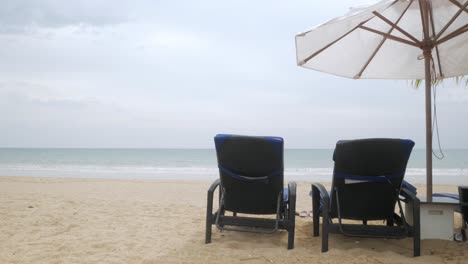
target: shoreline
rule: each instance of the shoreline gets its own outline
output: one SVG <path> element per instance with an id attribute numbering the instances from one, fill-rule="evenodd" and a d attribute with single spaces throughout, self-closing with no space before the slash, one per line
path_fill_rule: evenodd
<path id="1" fill-rule="evenodd" d="M 0 168 L 0 177 L 33 177 L 75 179 L 107 179 L 111 180 L 115 179 L 130 180 L 136 179 L 147 180 L 179 180 L 212 181 L 220 176 L 217 169 L 213 168 L 177 168 L 177 170 L 173 170 L 165 168 L 142 172 L 141 171 L 128 169 L 124 171 L 115 170 L 103 171 L 72 171 L 50 170 L 43 170 L 39 171 L 33 170 L 5 170 Z M 286 181 L 309 182 L 331 182 L 333 172 L 333 168 L 291 168 L 285 170 L 284 177 Z M 468 180 L 468 169 L 439 169 L 435 168 L 433 172 L 434 185 L 464 185 Z M 426 180 L 425 175 L 425 169 L 421 168 L 408 168 L 404 179 L 414 185 L 424 185 Z"/>
<path id="2" fill-rule="evenodd" d="M 225 263 L 302 263 L 306 262 L 327 263 L 432 263 L 463 263 L 468 255 L 468 244 L 442 240 L 422 240 L 422 257 L 412 258 L 412 239 L 397 240 L 353 238 L 337 235 L 330 235 L 330 252 L 320 253 L 321 238 L 312 237 L 312 219 L 296 217 L 296 244 L 293 250 L 286 250 L 287 232 L 279 232 L 269 235 L 234 232 L 220 232 L 213 228 L 213 240 L 211 244 L 204 245 L 206 194 L 211 180 L 101 179 L 0 176 L 0 263 L 219 263 L 221 258 Z M 310 210 L 311 200 L 308 194 L 310 182 L 298 181 L 297 211 Z M 455 185 L 436 185 L 435 190 L 448 192 L 457 190 Z"/>
<path id="3" fill-rule="evenodd" d="M 24 182 L 35 182 L 39 183 L 58 182 L 100 182 L 105 181 L 114 182 L 137 182 L 160 183 L 180 183 L 207 184 L 207 189 L 214 180 L 220 177 L 217 175 L 211 179 L 207 178 L 191 178 L 179 176 L 175 178 L 166 177 L 162 178 L 152 178 L 128 177 L 84 177 L 42 176 L 4 175 L 0 175 L 0 183 L 5 181 Z M 310 186 L 311 183 L 316 182 L 323 184 L 327 189 L 331 184 L 331 175 L 329 175 L 330 181 L 323 181 L 321 176 L 315 180 L 301 180 L 287 179 L 285 176 L 284 183 L 286 187 L 288 182 L 292 181 L 302 185 L 307 184 Z M 434 192 L 449 192 L 458 193 L 457 187 L 463 184 L 445 184 L 433 183 Z M 409 182 L 412 184 L 419 190 L 425 190 L 425 184 L 415 183 Z M 315 177 L 310 176 L 311 179 Z"/>

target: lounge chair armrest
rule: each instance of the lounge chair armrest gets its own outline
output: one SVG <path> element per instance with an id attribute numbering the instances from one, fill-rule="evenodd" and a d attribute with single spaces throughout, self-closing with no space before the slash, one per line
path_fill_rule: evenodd
<path id="1" fill-rule="evenodd" d="M 288 192 L 289 200 L 291 200 L 291 197 L 296 198 L 296 192 L 297 186 L 296 182 L 289 182 L 288 185 Z"/>
<path id="2" fill-rule="evenodd" d="M 403 202 L 411 204 L 412 208 L 412 212 L 413 218 L 412 229 L 414 256 L 420 256 L 420 243 L 421 237 L 420 214 L 420 201 L 417 197 L 415 193 L 405 188 L 401 188 L 401 193 L 403 193 L 405 198 Z"/>
<path id="3" fill-rule="evenodd" d="M 213 201 L 214 193 L 216 189 L 220 184 L 220 179 L 216 179 L 211 185 L 208 190 L 207 193 L 207 217 L 212 215 Z M 221 192 L 220 194 L 220 200 L 221 198 Z"/>
<path id="4" fill-rule="evenodd" d="M 293 221 L 293 225 L 295 220 L 294 219 L 296 207 L 296 192 L 297 186 L 296 182 L 289 182 L 288 185 L 288 200 L 287 202 L 289 206 L 290 212 L 290 217 Z"/>
<path id="5" fill-rule="evenodd" d="M 216 179 L 211 185 L 208 190 L 207 195 L 207 201 L 206 222 L 206 228 L 205 239 L 205 243 L 210 243 L 211 241 L 211 226 L 214 222 L 213 207 L 213 201 L 214 193 L 216 189 L 220 184 L 220 179 Z"/>
<path id="6" fill-rule="evenodd" d="M 312 183 L 311 187 L 312 191 L 312 201 L 313 223 L 313 236 L 319 236 L 319 219 L 321 215 L 323 219 L 322 224 L 322 252 L 328 251 L 328 227 L 329 221 L 330 201 L 330 197 L 328 193 L 323 185 L 319 183 Z"/>
<path id="7" fill-rule="evenodd" d="M 312 190 L 315 191 L 315 190 L 319 191 L 320 195 L 321 195 L 322 199 L 329 199 L 329 194 L 323 185 L 319 183 L 312 183 Z"/>
<path id="8" fill-rule="evenodd" d="M 216 179 L 211 185 L 208 190 L 208 193 L 213 193 L 220 184 L 220 179 Z"/>
<path id="9" fill-rule="evenodd" d="M 417 197 L 415 193 L 405 188 L 402 188 L 401 191 L 401 193 L 405 194 L 403 196 L 407 199 L 405 200 L 410 200 L 408 202 L 419 205 L 420 201 L 418 197 Z M 407 201 L 403 201 L 405 202 Z"/>
<path id="10" fill-rule="evenodd" d="M 292 181 L 288 183 L 288 210 L 288 230 L 288 249 L 290 249 L 294 248 L 295 225 L 296 200 L 296 192 L 297 186 L 296 182 Z"/>
<path id="11" fill-rule="evenodd" d="M 312 183 L 311 188 L 312 186 L 312 196 L 313 210 L 316 215 L 320 210 L 328 212 L 330 207 L 329 208 L 330 202 L 330 196 L 323 185 L 319 183 Z"/>

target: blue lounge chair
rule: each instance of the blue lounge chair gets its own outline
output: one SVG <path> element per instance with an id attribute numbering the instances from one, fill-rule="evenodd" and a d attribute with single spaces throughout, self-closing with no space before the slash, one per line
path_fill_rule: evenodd
<path id="1" fill-rule="evenodd" d="M 402 187 L 406 166 L 414 144 L 412 140 L 390 139 L 362 139 L 337 142 L 333 157 L 334 161 L 334 168 L 331 192 L 329 194 L 320 183 L 312 183 L 313 217 L 313 236 L 319 236 L 319 219 L 322 215 L 322 252 L 328 251 L 328 236 L 330 232 L 338 232 L 347 236 L 364 237 L 398 238 L 413 237 L 413 256 L 420 256 L 420 241 L 419 200 L 413 193 Z M 402 209 L 401 202 L 413 204 L 413 226 L 407 223 Z M 388 225 L 367 225 L 367 221 L 382 220 L 386 221 Z M 346 224 L 341 221 L 344 219 L 357 220 L 362 221 L 362 224 Z M 395 214 L 395 208 L 397 204 L 401 213 Z M 403 192 L 407 198 L 400 197 Z M 332 222 L 335 218 L 338 222 Z"/>
<path id="2" fill-rule="evenodd" d="M 214 138 L 216 149 L 220 178 L 215 181 L 208 190 L 206 224 L 206 234 L 205 243 L 211 243 L 211 225 L 216 225 L 218 229 L 223 230 L 263 233 L 272 233 L 280 229 L 288 230 L 288 249 L 292 249 L 294 245 L 296 188 L 295 182 L 290 182 L 286 191 L 283 185 L 283 139 L 278 137 L 258 137 L 220 134 Z M 219 209 L 213 212 L 214 191 L 219 186 Z M 268 218 L 240 216 L 236 214 L 265 215 L 276 215 L 275 219 Z M 232 216 L 225 215 L 226 211 L 232 212 Z"/>

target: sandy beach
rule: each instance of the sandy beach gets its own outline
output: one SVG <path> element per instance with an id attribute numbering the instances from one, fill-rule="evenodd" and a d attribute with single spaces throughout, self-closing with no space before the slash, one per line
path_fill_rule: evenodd
<path id="1" fill-rule="evenodd" d="M 270 235 L 218 231 L 213 228 L 212 244 L 204 245 L 206 192 L 210 182 L 204 181 L 129 180 L 72 179 L 27 177 L 0 177 L 0 263 L 247 263 L 468 263 L 468 246 L 464 243 L 440 240 L 422 240 L 422 257 L 412 258 L 412 239 L 399 240 L 350 238 L 336 234 L 330 236 L 330 252 L 320 254 L 320 238 L 313 238 L 311 218 L 297 218 L 295 246 L 293 250 L 286 250 L 287 232 L 280 232 Z M 310 209 L 311 201 L 307 194 L 311 185 L 306 182 L 298 182 L 298 211 Z M 435 191 L 456 192 L 456 186 L 436 186 Z M 460 225 L 460 218 L 456 214 L 456 225 Z"/>

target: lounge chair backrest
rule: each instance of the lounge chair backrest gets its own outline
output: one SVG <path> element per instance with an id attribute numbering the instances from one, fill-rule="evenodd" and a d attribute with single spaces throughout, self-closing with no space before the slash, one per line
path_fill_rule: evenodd
<path id="1" fill-rule="evenodd" d="M 215 142 L 221 185 L 224 191 L 224 204 L 226 210 L 240 213 L 259 214 L 272 214 L 277 212 L 278 198 L 283 189 L 283 139 L 278 137 L 259 137 L 232 135 L 221 134 L 214 137 Z"/>
<path id="2" fill-rule="evenodd" d="M 337 208 L 339 199 L 341 218 L 361 220 L 377 220 L 389 218 L 393 215 L 396 203 L 405 173 L 407 163 L 414 144 L 412 140 L 394 139 L 361 139 L 357 140 L 350 140 L 337 142 L 333 158 L 335 163 L 331 197 L 331 213 L 334 218 L 338 213 Z"/>

